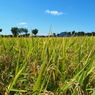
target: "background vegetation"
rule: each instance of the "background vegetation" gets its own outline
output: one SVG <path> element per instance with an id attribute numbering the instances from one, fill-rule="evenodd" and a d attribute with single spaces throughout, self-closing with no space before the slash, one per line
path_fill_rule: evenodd
<path id="1" fill-rule="evenodd" d="M 32 34 L 36 36 L 38 32 L 38 29 L 35 29 L 31 30 L 31 32 L 30 34 L 28 30 L 29 29 L 24 28 L 12 27 L 11 29 L 12 35 L 0 35 L 3 37 L 13 37 L 11 36 L 18 37 L 27 37 L 31 36 L 31 34 L 32 32 Z M 65 32 L 58 33 L 51 33 L 51 35 L 49 36 L 54 37 L 59 37 L 61 36 L 59 36 L 60 34 L 62 35 L 61 37 L 67 37 L 76 36 L 95 36 L 95 32 L 94 31 L 90 32 L 78 31 L 80 32 L 73 31 L 69 32 L 71 31 L 67 32 L 69 31 L 63 31 Z M 39 37 L 46 37 L 48 36 L 42 35 Z M 0 29 L 0 32 L 2 32 L 2 29 Z M 61 33 L 62 33 L 66 34 L 64 35 L 61 34 Z"/>

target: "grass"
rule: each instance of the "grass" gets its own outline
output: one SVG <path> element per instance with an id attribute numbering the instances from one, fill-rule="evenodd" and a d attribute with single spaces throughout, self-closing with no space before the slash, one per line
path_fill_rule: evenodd
<path id="1" fill-rule="evenodd" d="M 32 38 L 0 38 L 0 95 L 94 95 L 93 90 L 95 87 L 95 42 L 95 37 L 79 37 L 57 38 L 51 37 L 45 38 L 41 38 L 35 37 L 37 38 L 30 37 Z"/>

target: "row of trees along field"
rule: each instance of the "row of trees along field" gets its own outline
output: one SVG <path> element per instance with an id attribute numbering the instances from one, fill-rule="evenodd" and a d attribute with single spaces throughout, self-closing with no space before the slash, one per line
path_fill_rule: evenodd
<path id="1" fill-rule="evenodd" d="M 15 37 L 24 33 L 26 35 L 27 35 L 29 31 L 27 30 L 29 29 L 23 28 L 12 27 L 11 30 L 11 31 L 14 36 Z M 38 29 L 33 29 L 32 32 L 32 34 L 36 35 L 38 33 Z M 2 32 L 2 29 L 0 29 L 0 32 Z"/>
<path id="2" fill-rule="evenodd" d="M 27 36 L 28 30 L 29 29 L 24 28 L 20 28 L 15 27 L 11 28 L 11 31 L 12 33 L 15 37 L 22 33 L 25 33 Z M 39 30 L 35 29 L 31 31 L 33 32 L 32 33 L 35 35 L 39 32 L 37 31 Z"/>
<path id="3" fill-rule="evenodd" d="M 67 35 L 71 35 L 80 36 L 95 36 L 95 32 L 87 32 L 87 33 L 83 31 L 76 32 L 76 31 L 69 32 L 65 31 L 64 33 Z M 53 36 L 58 36 L 60 34 L 53 33 Z"/>
<path id="4" fill-rule="evenodd" d="M 15 37 L 19 35 L 22 35 L 23 37 L 23 32 L 26 36 L 27 35 L 29 31 L 27 30 L 29 29 L 23 28 L 12 27 L 11 30 L 11 31 L 14 36 Z M 95 32 L 88 32 L 86 33 L 83 31 L 76 32 L 76 31 L 69 32 L 65 31 L 65 34 L 69 35 L 82 36 L 86 36 L 84 35 L 91 36 L 95 36 Z M 33 35 L 34 33 L 35 37 L 38 32 L 38 29 L 34 29 L 30 32 L 32 32 Z M 54 36 L 58 36 L 60 34 L 53 33 L 52 35 Z M 2 32 L 2 29 L 0 29 L 0 32 Z M 30 35 L 30 34 L 29 33 L 29 35 Z"/>
<path id="5" fill-rule="evenodd" d="M 20 34 L 23 33 L 27 34 L 28 32 L 29 31 L 25 28 L 20 28 L 15 27 L 11 28 L 11 31 L 12 33 L 15 37 Z"/>

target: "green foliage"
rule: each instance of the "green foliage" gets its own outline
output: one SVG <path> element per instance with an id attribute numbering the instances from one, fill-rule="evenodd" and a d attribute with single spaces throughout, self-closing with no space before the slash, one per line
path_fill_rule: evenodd
<path id="1" fill-rule="evenodd" d="M 76 31 L 72 31 L 72 35 L 75 35 Z"/>
<path id="2" fill-rule="evenodd" d="M 35 35 L 39 32 L 37 31 L 39 30 L 35 29 L 31 31 L 33 32 L 32 33 Z"/>
<path id="3" fill-rule="evenodd" d="M 25 28 L 19 28 L 19 33 L 23 33 L 27 34 L 28 32 L 29 31 Z"/>
<path id="4" fill-rule="evenodd" d="M 0 33 L 2 30 L 3 29 L 0 29 Z"/>
<path id="5" fill-rule="evenodd" d="M 16 37 L 19 33 L 19 29 L 16 27 L 15 27 L 11 28 L 11 30 L 12 34 Z"/>
<path id="6" fill-rule="evenodd" d="M 23 33 L 27 34 L 28 32 L 29 31 L 25 28 L 20 28 L 14 27 L 12 28 L 11 29 L 12 33 L 15 37 L 21 33 Z"/>
<path id="7" fill-rule="evenodd" d="M 29 38 L 16 38 L 12 37 L 14 38 L 0 38 L 0 88 L 0 94 L 3 95 L 54 95 L 94 95 L 93 90 L 95 87 L 95 38 L 93 37 L 82 37 L 56 38 L 52 37 L 42 38 L 35 37 Z"/>

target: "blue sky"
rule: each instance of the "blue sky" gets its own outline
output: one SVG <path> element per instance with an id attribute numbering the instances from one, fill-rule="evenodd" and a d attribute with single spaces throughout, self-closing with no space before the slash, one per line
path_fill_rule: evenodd
<path id="1" fill-rule="evenodd" d="M 50 27 L 52 24 L 52 28 L 51 29 L 53 33 L 59 33 L 65 31 L 70 31 L 70 32 L 74 30 L 77 32 L 80 31 L 90 32 L 95 31 L 95 0 L 0 0 L 0 28 L 4 29 L 3 30 L 0 34 L 11 34 L 11 31 L 10 31 L 12 27 L 25 28 L 26 28 L 30 31 L 29 32 L 33 29 L 35 29 L 35 28 L 39 30 L 39 33 L 37 34 L 48 34 Z"/>

